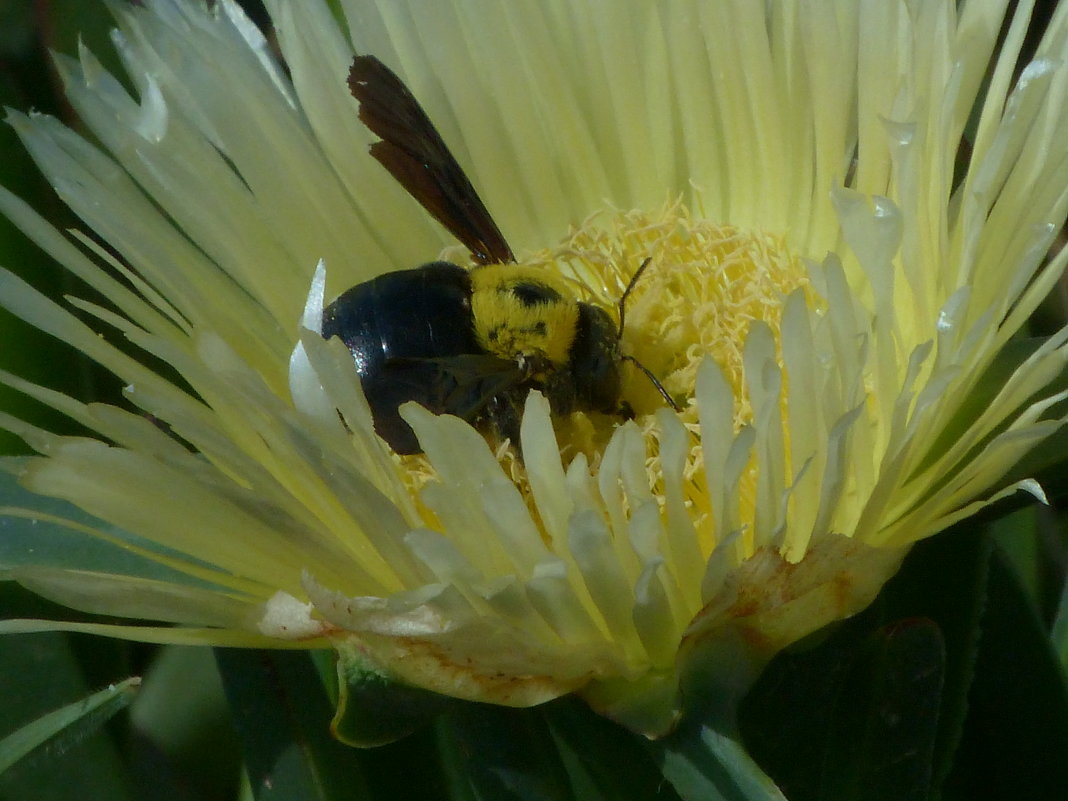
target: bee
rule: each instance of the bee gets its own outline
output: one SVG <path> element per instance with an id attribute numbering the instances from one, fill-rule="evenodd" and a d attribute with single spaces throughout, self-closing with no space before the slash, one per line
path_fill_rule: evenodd
<path id="1" fill-rule="evenodd" d="M 618 327 L 604 308 L 578 299 L 565 280 L 549 270 L 516 264 L 513 253 L 476 191 L 417 100 L 396 74 L 372 55 L 356 55 L 350 69 L 347 85 L 359 104 L 359 118 L 380 140 L 369 146 L 370 153 L 439 222 L 468 249 L 477 265 L 470 269 L 439 260 L 415 268 L 387 273 L 348 289 L 324 309 L 322 337 L 339 336 L 351 352 L 379 436 L 399 455 L 422 452 L 414 432 L 398 413 L 398 406 L 412 400 L 433 412 L 457 415 L 498 441 L 508 439 L 517 446 L 522 407 L 531 389 L 543 392 L 554 416 L 593 411 L 629 420 L 634 414 L 622 398 L 621 363 L 633 358 L 620 353 L 624 301 L 646 261 L 620 299 Z M 639 364 L 671 405 L 676 406 L 655 377 Z"/>

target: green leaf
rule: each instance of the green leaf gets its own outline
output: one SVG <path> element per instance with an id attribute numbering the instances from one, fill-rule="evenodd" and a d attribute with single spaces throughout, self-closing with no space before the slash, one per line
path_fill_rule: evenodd
<path id="1" fill-rule="evenodd" d="M 431 729 L 396 743 L 371 750 L 352 748 L 334 739 L 329 732 L 333 706 L 323 682 L 324 675 L 317 663 L 320 654 L 305 652 L 216 649 L 216 658 L 246 762 L 252 796 L 261 801 L 276 799 L 308 801 L 415 798 L 425 801 L 440 799 L 458 800 L 447 792 L 447 781 L 442 771 L 435 734 Z"/>
<path id="2" fill-rule="evenodd" d="M 225 790 L 228 798 L 237 784 L 242 767 L 240 749 L 211 648 L 191 646 L 166 646 L 158 650 L 144 674 L 144 685 L 130 708 L 130 724 L 136 735 L 131 744 L 131 760 L 138 764 L 152 764 L 158 781 L 166 785 L 188 788 L 187 793 L 174 796 L 181 798 L 209 798 Z M 165 795 L 157 791 L 156 797 Z"/>
<path id="3" fill-rule="evenodd" d="M 945 650 L 945 667 L 938 716 L 938 731 L 935 744 L 932 785 L 937 788 L 949 772 L 962 734 L 974 672 L 983 615 L 987 605 L 987 584 L 993 545 L 988 527 L 966 520 L 961 524 L 917 545 L 907 559 L 902 571 L 889 582 L 880 597 L 876 609 L 878 626 L 919 616 L 934 621 L 941 632 Z"/>
<path id="4" fill-rule="evenodd" d="M 0 736 L 7 735 L 48 712 L 84 698 L 92 692 L 140 671 L 129 659 L 130 644 L 111 640 L 48 633 L 4 636 L 0 640 Z M 40 801 L 68 801 L 72 787 L 77 787 L 80 801 L 120 801 L 131 797 L 130 784 L 114 736 L 126 720 L 125 714 L 99 730 L 82 730 L 76 738 L 60 737 L 34 751 L 0 776 L 0 798 Z M 0 583 L 0 607 L 6 615 L 26 617 L 57 616 L 62 610 L 12 583 Z"/>
<path id="5" fill-rule="evenodd" d="M 912 619 L 874 632 L 857 660 L 851 665 L 844 679 L 833 718 L 826 757 L 833 755 L 833 763 L 825 766 L 820 796 L 828 801 L 923 801 L 930 792 L 937 719 L 945 660 L 944 647 L 940 629 L 928 619 Z"/>
<path id="6" fill-rule="evenodd" d="M 591 790 L 578 795 L 585 800 L 593 791 L 608 801 L 642 801 L 652 798 L 662 801 L 672 801 L 678 797 L 669 784 L 664 784 L 660 769 L 650 754 L 647 740 L 595 713 L 584 703 L 575 698 L 565 697 L 543 707 L 552 732 L 559 744 L 561 755 L 572 776 L 572 784 L 578 787 L 579 782 L 586 782 Z"/>
<path id="7" fill-rule="evenodd" d="M 35 750 L 48 745 L 57 750 L 63 749 L 94 731 L 130 702 L 133 693 L 140 684 L 140 677 L 132 677 L 116 685 L 112 685 L 81 700 L 67 705 L 47 714 L 0 740 L 0 773 L 6 771 L 18 761 Z"/>
<path id="8" fill-rule="evenodd" d="M 952 801 L 978 798 L 1011 800 L 1026 799 L 1064 798 L 1068 783 L 1068 687 L 1042 623 L 1022 586 L 999 553 L 991 562 L 989 594 L 965 730 L 956 764 L 943 789 L 943 798 Z"/>
<path id="9" fill-rule="evenodd" d="M 1066 581 L 1062 588 L 1058 607 L 1051 634 L 1051 641 L 1058 655 L 1063 669 L 1068 673 L 1068 581 Z"/>
<path id="10" fill-rule="evenodd" d="M 375 747 L 398 741 L 427 725 L 442 712 L 458 703 L 453 699 L 421 689 L 396 683 L 368 666 L 356 649 L 342 647 L 338 652 L 337 673 L 339 694 L 336 713 L 331 724 L 334 736 L 348 745 L 363 748 Z"/>
<path id="11" fill-rule="evenodd" d="M 518 709 L 471 703 L 455 708 L 440 719 L 438 731 L 443 754 L 457 784 L 468 789 L 472 798 L 482 801 L 570 801 L 574 798 L 567 773 L 548 726 L 539 709 Z"/>
<path id="12" fill-rule="evenodd" d="M 990 523 L 995 544 L 1009 562 L 1031 601 L 1039 610 L 1043 619 L 1053 619 L 1057 611 L 1062 579 L 1054 565 L 1063 563 L 1065 545 L 1060 543 L 1062 524 L 1055 509 L 1042 504 L 1034 503 Z"/>
<path id="13" fill-rule="evenodd" d="M 672 736 L 651 745 L 659 756 L 664 777 L 673 785 L 679 796 L 687 801 L 785 801 L 786 796 L 762 770 L 738 741 L 693 721 L 683 724 Z"/>
<path id="14" fill-rule="evenodd" d="M 307 653 L 299 652 L 216 649 L 216 658 L 244 753 L 252 789 L 257 801 L 300 799 L 304 801 L 338 801 L 370 798 L 358 750 L 348 748 L 330 736 L 329 723 L 333 712 L 318 672 Z"/>
<path id="15" fill-rule="evenodd" d="M 909 679 L 908 661 L 888 659 L 894 653 L 886 634 L 899 622 L 922 620 L 939 633 L 944 646 L 941 692 L 927 698 L 938 724 L 933 735 L 918 718 L 912 731 L 917 752 L 930 753 L 930 784 L 936 788 L 950 769 L 965 715 L 985 599 L 990 543 L 983 530 L 965 524 L 917 545 L 871 607 L 857 616 L 812 637 L 776 657 L 743 702 L 739 719 L 743 738 L 758 762 L 774 777 L 791 801 L 803 801 L 835 797 L 827 788 L 838 788 L 864 766 L 855 765 L 840 753 L 850 730 L 864 734 L 867 724 L 861 715 L 879 700 L 880 694 Z M 928 656 L 930 669 L 938 669 L 939 650 L 922 646 L 927 633 L 919 633 L 919 643 L 905 647 L 900 657 Z M 911 710 L 917 717 L 924 710 Z"/>

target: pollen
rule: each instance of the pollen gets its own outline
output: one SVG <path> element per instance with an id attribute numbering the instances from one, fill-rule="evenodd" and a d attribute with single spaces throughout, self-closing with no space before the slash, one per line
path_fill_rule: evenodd
<path id="1" fill-rule="evenodd" d="M 750 325 L 757 321 L 766 325 L 774 338 L 779 367 L 783 366 L 780 331 L 785 299 L 800 288 L 813 308 L 822 306 L 810 284 L 805 264 L 781 233 L 749 230 L 698 219 L 682 203 L 670 203 L 658 211 L 603 212 L 584 221 L 560 246 L 532 256 L 528 261 L 553 266 L 572 277 L 588 300 L 616 310 L 635 273 L 649 259 L 649 264 L 625 297 L 621 351 L 641 363 L 674 400 L 691 440 L 680 489 L 694 524 L 701 552 L 706 556 L 724 536 L 712 526 L 695 389 L 699 367 L 709 358 L 718 364 L 734 396 L 733 425 L 735 433 L 752 421 L 753 414 L 743 352 Z M 646 444 L 649 487 L 663 507 L 668 490 L 659 456 L 659 428 L 654 413 L 666 403 L 651 379 L 629 362 L 624 367 L 624 399 L 630 404 Z M 594 468 L 618 420 L 574 414 L 571 420 L 556 423 L 556 432 L 565 462 L 576 453 L 583 453 Z M 760 465 L 753 457 L 738 479 L 738 497 L 741 519 L 753 519 Z M 742 542 L 743 551 L 753 543 Z"/>
<path id="2" fill-rule="evenodd" d="M 684 422 L 696 423 L 693 395 L 698 368 L 707 356 L 720 365 L 736 396 L 735 430 L 746 424 L 752 417 L 743 364 L 743 346 L 751 323 L 761 321 L 771 329 L 777 342 L 784 300 L 799 287 L 812 294 L 803 260 L 791 250 L 784 235 L 695 220 L 686 207 L 674 202 L 658 212 L 605 212 L 590 218 L 557 247 L 531 257 L 529 262 L 554 265 L 581 285 L 580 293 L 615 312 L 636 270 L 648 259 L 648 266 L 626 297 L 621 347 L 624 353 L 637 359 L 659 381 L 681 409 Z M 629 362 L 624 371 L 624 396 L 640 419 L 666 403 L 652 381 Z"/>
<path id="3" fill-rule="evenodd" d="M 605 210 L 585 220 L 554 245 L 520 258 L 523 265 L 564 278 L 579 299 L 606 308 L 616 320 L 624 293 L 621 351 L 642 364 L 679 406 L 679 418 L 691 436 L 682 493 L 698 521 L 697 531 L 704 553 L 710 552 L 719 538 L 699 512 L 708 505 L 695 390 L 698 369 L 707 358 L 719 364 L 734 397 L 733 426 L 736 433 L 751 421 L 753 415 L 744 364 L 744 345 L 750 326 L 758 320 L 771 330 L 782 367 L 779 333 L 785 298 L 800 288 L 817 309 L 820 305 L 811 287 L 803 260 L 790 249 L 785 235 L 696 220 L 682 203 L 671 203 L 656 212 Z M 663 501 L 665 479 L 659 460 L 659 431 L 655 413 L 668 405 L 652 379 L 629 361 L 623 364 L 623 395 L 647 444 L 649 489 Z M 552 422 L 564 465 L 581 454 L 596 472 L 607 443 L 622 421 L 610 415 L 579 413 Z M 506 474 L 523 490 L 527 485 L 524 463 L 513 448 L 491 443 Z M 755 462 L 741 476 L 739 491 L 742 517 L 752 510 L 758 466 Z M 422 455 L 404 458 L 413 490 L 431 480 L 434 472 Z M 648 260 L 648 266 L 632 286 L 634 273 Z"/>

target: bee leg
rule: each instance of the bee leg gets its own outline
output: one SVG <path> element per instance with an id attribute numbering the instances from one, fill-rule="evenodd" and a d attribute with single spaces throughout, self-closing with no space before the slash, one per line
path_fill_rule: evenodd
<path id="1" fill-rule="evenodd" d="M 522 462 L 522 447 L 520 438 L 522 411 L 521 393 L 517 391 L 496 395 L 487 403 L 477 426 L 486 433 L 496 445 L 508 440 Z"/>

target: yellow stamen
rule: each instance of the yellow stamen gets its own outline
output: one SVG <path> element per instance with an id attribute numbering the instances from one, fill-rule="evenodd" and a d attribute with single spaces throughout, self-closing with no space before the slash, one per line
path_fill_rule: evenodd
<path id="1" fill-rule="evenodd" d="M 743 347 L 750 324 L 759 320 L 769 327 L 777 343 L 784 300 L 799 287 L 814 299 L 802 260 L 789 249 L 783 236 L 694 220 L 686 206 L 673 202 L 657 212 L 602 212 L 586 220 L 558 245 L 529 255 L 522 264 L 561 273 L 573 280 L 578 296 L 614 311 L 635 270 L 648 258 L 651 263 L 627 298 L 621 350 L 636 358 L 656 376 L 682 409 L 680 417 L 696 445 L 699 441 L 698 411 L 693 399 L 698 368 L 707 356 L 719 364 L 733 392 L 735 433 L 753 419 L 743 361 Z M 635 411 L 647 444 L 649 487 L 664 504 L 664 476 L 659 461 L 658 428 L 654 412 L 666 404 L 651 380 L 627 362 L 624 366 L 624 397 Z M 605 415 L 578 413 L 554 423 L 564 463 L 583 453 L 594 471 L 619 418 Z M 706 557 L 724 534 L 712 531 L 711 516 L 700 512 L 708 507 L 702 448 L 692 446 L 683 473 L 683 497 L 696 518 L 701 554 Z M 421 455 L 399 460 L 413 496 L 435 476 L 429 461 Z M 511 448 L 498 447 L 497 455 L 505 471 L 520 487 L 534 514 L 523 465 Z M 758 465 L 751 462 L 740 483 L 742 519 L 752 519 Z"/>

